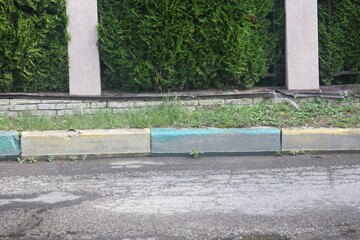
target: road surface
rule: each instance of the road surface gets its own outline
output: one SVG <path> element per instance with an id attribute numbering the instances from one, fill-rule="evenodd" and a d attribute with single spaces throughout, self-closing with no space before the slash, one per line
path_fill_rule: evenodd
<path id="1" fill-rule="evenodd" d="M 0 239 L 115 239 L 146 240 L 187 239 L 234 240 L 238 239 L 249 240 L 360 240 L 360 153 L 352 154 L 309 154 L 294 156 L 203 157 L 195 159 L 185 157 L 167 158 L 126 158 L 102 160 L 88 160 L 43 162 L 20 164 L 16 162 L 0 162 Z"/>

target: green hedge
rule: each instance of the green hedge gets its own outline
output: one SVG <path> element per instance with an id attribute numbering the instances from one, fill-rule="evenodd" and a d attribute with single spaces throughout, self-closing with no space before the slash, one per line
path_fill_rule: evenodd
<path id="1" fill-rule="evenodd" d="M 270 28 L 270 21 L 267 17 L 273 9 L 273 0 L 254 1 L 250 0 L 219 0 L 215 1 L 189 0 L 99 0 L 99 34 L 103 88 L 108 89 L 168 91 L 175 90 L 238 87 L 250 88 L 260 80 L 261 76 L 265 75 L 272 60 L 273 51 L 275 44 Z"/>
<path id="2" fill-rule="evenodd" d="M 333 0 L 331 6 L 328 5 L 328 1 L 322 0 L 319 3 L 319 36 L 320 76 L 322 83 L 328 85 L 332 84 L 353 83 L 360 82 L 360 76 L 356 75 L 346 78 L 340 76 L 340 71 L 360 71 L 360 0 Z"/>
<path id="3" fill-rule="evenodd" d="M 68 39 L 66 29 L 67 24 L 66 7 L 66 1 L 62 0 L 0 0 L 0 92 L 19 91 L 28 92 L 51 91 L 68 91 L 68 78 L 67 45 Z"/>
<path id="4" fill-rule="evenodd" d="M 285 76 L 284 41 L 284 21 L 283 0 L 266 0 L 262 1 L 244 0 L 225 0 L 213 1 L 191 0 L 99 0 L 99 38 L 102 68 L 102 81 L 104 89 L 117 89 L 137 91 L 143 90 L 162 91 L 195 89 L 241 87 L 248 88 L 255 84 L 270 85 L 283 85 Z M 0 0 L 0 92 L 22 91 L 27 92 L 52 91 L 68 91 L 67 31 L 66 0 Z M 320 77 L 323 84 L 360 83 L 360 76 L 356 75 L 348 77 L 340 76 L 341 71 L 360 71 L 360 0 L 333 0 L 330 12 L 327 0 L 319 0 Z M 275 56 L 277 64 L 277 78 L 262 79 L 273 63 Z M 270 15 L 275 5 L 277 32 L 271 33 L 271 20 Z"/>

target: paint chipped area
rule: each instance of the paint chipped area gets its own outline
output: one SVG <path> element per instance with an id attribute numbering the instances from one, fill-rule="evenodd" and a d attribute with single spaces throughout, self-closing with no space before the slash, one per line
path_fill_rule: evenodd
<path id="1" fill-rule="evenodd" d="M 20 151 L 20 145 L 19 134 L 16 132 L 0 132 L 0 155 L 3 154 L 12 154 L 17 155 Z"/>

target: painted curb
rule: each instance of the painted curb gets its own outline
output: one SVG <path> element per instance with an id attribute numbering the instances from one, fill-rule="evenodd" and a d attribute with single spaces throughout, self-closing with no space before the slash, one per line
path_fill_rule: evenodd
<path id="1" fill-rule="evenodd" d="M 324 128 L 313 129 L 311 128 L 290 128 L 288 129 L 282 129 L 282 150 L 286 151 L 293 150 L 318 151 L 356 151 L 360 150 L 360 129 L 350 129 L 330 128 L 332 129 Z"/>
<path id="2" fill-rule="evenodd" d="M 108 158 L 130 156 L 145 156 L 188 155 L 194 148 L 208 155 L 255 155 L 272 154 L 280 149 L 284 151 L 298 150 L 323 152 L 340 151 L 360 151 L 360 129 L 342 129 L 336 128 L 332 129 L 324 128 L 315 129 L 309 128 L 288 128 L 280 130 L 275 128 L 263 127 L 259 128 L 237 129 L 221 129 L 215 128 L 199 129 L 193 128 L 183 129 L 165 128 L 143 129 L 118 129 L 96 130 L 62 131 L 30 132 L 22 132 L 21 142 L 18 131 L 0 132 L 0 160 L 14 160 L 21 155 L 23 158 L 34 157 L 41 159 L 52 157 L 59 159 L 69 159 L 69 156 L 86 156 L 90 158 Z"/>
<path id="3" fill-rule="evenodd" d="M 21 151 L 19 133 L 15 131 L 12 131 L 8 132 L 0 132 L 0 160 L 13 160 L 20 156 Z"/>
<path id="4" fill-rule="evenodd" d="M 165 128 L 157 128 L 151 129 L 151 139 L 152 155 L 180 155 L 189 154 L 194 149 L 202 152 L 207 155 L 231 155 L 254 154 L 268 154 L 280 150 L 280 130 L 275 128 L 261 127 L 259 128 L 237 129 L 225 129 L 211 128 L 203 129 L 189 128 L 185 129 Z"/>
<path id="5" fill-rule="evenodd" d="M 22 158 L 37 157 L 41 159 L 49 157 L 64 158 L 71 156 L 101 157 L 101 158 L 127 156 L 146 156 L 150 155 L 150 129 L 109 129 L 105 130 L 90 130 L 68 131 L 25 132 L 22 133 Z"/>

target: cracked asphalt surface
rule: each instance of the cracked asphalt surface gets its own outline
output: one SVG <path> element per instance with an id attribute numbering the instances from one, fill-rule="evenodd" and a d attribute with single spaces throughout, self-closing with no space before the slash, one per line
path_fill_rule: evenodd
<path id="1" fill-rule="evenodd" d="M 360 152 L 351 154 L 309 154 L 294 156 L 280 156 L 203 157 L 198 159 L 182 157 L 127 158 L 99 160 L 40 162 L 33 164 L 21 164 L 14 162 L 0 162 L 0 239 L 101 239 L 160 240 L 164 239 L 257 240 L 360 240 Z"/>

